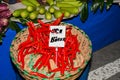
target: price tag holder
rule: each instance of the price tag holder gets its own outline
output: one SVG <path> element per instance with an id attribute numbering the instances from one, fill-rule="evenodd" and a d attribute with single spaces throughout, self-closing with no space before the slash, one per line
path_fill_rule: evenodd
<path id="1" fill-rule="evenodd" d="M 65 41 L 64 43 L 65 39 L 66 34 L 65 36 L 66 32 L 66 26 L 50 26 L 50 31 L 51 29 L 49 40 L 49 47 L 64 47 L 65 45 Z"/>

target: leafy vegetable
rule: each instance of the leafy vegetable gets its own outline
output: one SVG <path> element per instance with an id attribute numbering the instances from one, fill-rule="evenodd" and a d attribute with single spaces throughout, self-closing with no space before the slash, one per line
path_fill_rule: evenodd
<path id="1" fill-rule="evenodd" d="M 11 21 L 9 19 L 9 23 L 8 27 L 11 29 L 16 31 L 17 34 L 21 29 L 20 28 L 16 23 L 17 22 Z M 2 44 L 3 38 L 4 36 L 5 38 L 5 32 L 0 32 L 0 44 Z"/>
<path id="2" fill-rule="evenodd" d="M 4 33 L 0 33 L 0 45 L 1 45 L 3 37 L 5 37 L 5 34 Z"/>
<path id="3" fill-rule="evenodd" d="M 82 7 L 81 10 L 80 17 L 83 22 L 85 22 L 88 17 L 88 7 L 87 2 L 84 2 Z"/>
<path id="4" fill-rule="evenodd" d="M 98 1 L 94 0 L 93 1 L 93 3 L 91 7 L 91 12 L 92 10 L 95 14 L 97 10 L 100 9 L 101 13 L 103 11 L 104 5 L 104 0 L 96 0 Z"/>
<path id="5" fill-rule="evenodd" d="M 92 3 L 92 5 L 90 7 L 92 12 L 93 10 L 94 14 L 96 13 L 99 8 L 101 12 L 102 12 L 105 7 L 104 5 L 106 5 L 106 9 L 108 10 L 112 5 L 113 4 L 113 0 L 78 0 L 76 1 L 80 1 L 84 3 L 82 7 L 81 6 L 82 9 L 80 13 L 81 20 L 84 22 L 87 20 L 88 14 L 89 14 L 87 9 L 89 9 L 87 7 L 88 3 L 87 2 L 91 1 Z M 105 1 L 106 1 L 106 2 L 105 3 Z"/>
<path id="6" fill-rule="evenodd" d="M 9 25 L 7 26 L 11 29 L 16 31 L 17 34 L 21 29 L 20 28 L 16 23 L 16 22 L 9 20 Z"/>
<path id="7" fill-rule="evenodd" d="M 113 2 L 113 0 L 107 0 L 106 5 L 108 6 L 105 8 L 109 9 Z"/>

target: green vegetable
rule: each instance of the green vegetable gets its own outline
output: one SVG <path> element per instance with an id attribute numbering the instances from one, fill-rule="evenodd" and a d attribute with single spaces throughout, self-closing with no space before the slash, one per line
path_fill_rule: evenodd
<path id="1" fill-rule="evenodd" d="M 82 6 L 82 2 L 78 1 L 71 1 L 73 2 L 69 1 L 57 1 L 56 4 L 57 7 L 78 7 Z"/>
<path id="2" fill-rule="evenodd" d="M 64 13 L 64 17 L 69 18 L 71 14 L 69 13 L 71 12 L 65 11 Z"/>
<path id="3" fill-rule="evenodd" d="M 16 10 L 11 14 L 15 17 L 19 17 L 21 13 L 22 12 L 26 10 L 24 9 L 18 9 Z"/>
<path id="4" fill-rule="evenodd" d="M 5 38 L 5 34 L 4 33 L 0 33 L 0 46 L 2 44 L 3 38 L 4 36 Z"/>
<path id="5" fill-rule="evenodd" d="M 54 4 L 54 1 L 52 0 L 46 0 L 46 1 L 50 6 Z"/>
<path id="6" fill-rule="evenodd" d="M 38 11 L 41 15 L 45 13 L 46 11 L 45 7 L 40 7 Z"/>
<path id="7" fill-rule="evenodd" d="M 78 1 L 76 0 L 62 0 L 65 1 Z"/>
<path id="8" fill-rule="evenodd" d="M 35 5 L 29 1 L 27 0 L 21 0 L 21 3 L 27 6 L 35 6 L 33 7 L 37 6 Z"/>
<path id="9" fill-rule="evenodd" d="M 38 7 L 40 6 L 40 3 L 36 0 L 27 0 Z"/>
<path id="10" fill-rule="evenodd" d="M 32 12 L 32 11 L 36 10 L 35 7 L 31 6 L 27 6 L 26 8 L 28 12 Z"/>
<path id="11" fill-rule="evenodd" d="M 79 8 L 77 7 L 62 7 L 59 9 L 70 12 L 72 14 L 78 14 L 79 12 Z"/>
<path id="12" fill-rule="evenodd" d="M 71 1 L 73 2 L 69 1 L 57 1 L 56 4 L 57 2 L 57 6 L 62 7 L 66 6 L 71 7 L 71 6 L 74 7 L 72 6 L 78 7 L 82 6 L 82 2 L 78 1 Z"/>
<path id="13" fill-rule="evenodd" d="M 85 2 L 83 6 L 82 7 L 80 14 L 80 19 L 83 21 L 81 22 L 85 22 L 87 20 L 88 16 L 88 6 L 86 2 Z"/>
<path id="14" fill-rule="evenodd" d="M 26 10 L 25 10 L 23 11 L 22 11 L 20 15 L 21 15 L 22 18 L 27 18 L 29 14 L 30 13 Z"/>
<path id="15" fill-rule="evenodd" d="M 39 13 L 38 11 L 34 11 L 29 14 L 29 18 L 33 20 L 37 18 Z"/>
<path id="16" fill-rule="evenodd" d="M 55 8 L 52 6 L 50 6 L 48 10 L 50 13 L 54 13 L 55 12 Z"/>
<path id="17" fill-rule="evenodd" d="M 9 25 L 7 26 L 11 29 L 16 31 L 17 34 L 20 30 L 21 32 L 21 28 L 17 25 L 15 21 L 13 21 L 9 20 Z"/>
<path id="18" fill-rule="evenodd" d="M 50 20 L 52 19 L 52 14 L 50 12 L 46 12 L 45 15 L 45 19 Z"/>
<path id="19" fill-rule="evenodd" d="M 58 10 L 55 10 L 54 15 L 55 18 L 59 18 L 62 14 L 62 11 Z"/>
<path id="20" fill-rule="evenodd" d="M 107 0 L 106 5 L 107 5 L 106 8 L 108 10 L 112 4 L 113 2 L 113 0 Z"/>
<path id="21" fill-rule="evenodd" d="M 74 5 L 66 3 L 56 3 L 56 6 L 59 7 L 73 7 Z"/>

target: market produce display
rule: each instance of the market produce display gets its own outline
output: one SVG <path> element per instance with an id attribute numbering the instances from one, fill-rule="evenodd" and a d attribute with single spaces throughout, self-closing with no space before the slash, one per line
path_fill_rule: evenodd
<path id="1" fill-rule="evenodd" d="M 4 32 L 6 31 L 6 27 L 8 27 L 17 32 L 19 32 L 21 30 L 19 26 L 15 23 L 18 22 L 22 22 L 20 23 L 24 24 L 28 21 L 32 20 L 35 24 L 37 20 L 37 19 L 41 19 L 46 22 L 49 22 L 54 20 L 62 15 L 63 12 L 64 14 L 64 19 L 68 19 L 75 16 L 80 15 L 80 18 L 82 22 L 85 22 L 87 20 L 89 13 L 88 2 L 93 3 L 90 6 L 90 10 L 96 13 L 96 11 L 100 9 L 101 13 L 103 10 L 105 6 L 107 10 L 109 9 L 114 1 L 112 0 L 105 0 L 105 3 L 104 0 L 17 0 L 12 2 L 12 3 L 8 0 L 0 0 L 0 44 L 2 41 L 3 36 L 5 36 Z M 16 4 L 13 4 L 14 3 Z"/>
<path id="2" fill-rule="evenodd" d="M 37 79 L 39 80 L 44 79 L 51 80 L 62 79 L 66 80 L 69 79 L 73 80 L 80 76 L 80 75 L 89 61 L 91 57 L 91 53 L 92 51 L 91 47 L 91 43 L 88 37 L 83 31 L 79 29 L 75 26 L 74 25 L 61 22 L 61 21 L 64 17 L 62 13 L 62 16 L 56 19 L 56 20 L 49 23 L 45 23 L 39 19 L 38 21 L 38 25 L 35 26 L 33 22 L 31 21 L 27 22 L 28 27 L 18 33 L 15 38 L 12 42 L 10 49 L 10 53 L 12 61 L 14 64 L 18 69 L 23 78 L 27 79 L 26 80 L 30 79 L 31 80 Z M 66 28 L 66 36 L 64 40 L 65 44 L 65 46 L 63 47 L 58 47 L 58 51 L 56 53 L 56 48 L 54 47 L 50 47 L 48 46 L 49 40 L 49 33 L 51 32 L 55 32 L 50 30 L 50 26 L 63 26 L 63 24 Z M 59 39 L 55 40 L 56 41 Z"/>
<path id="3" fill-rule="evenodd" d="M 1 29 L 0 37 L 0 41 L 3 35 L 4 28 L 8 26 L 9 23 L 9 28 L 18 32 L 11 44 L 10 51 L 10 56 L 12 61 L 17 68 L 22 77 L 26 79 L 26 80 L 30 80 L 39 79 L 37 80 L 45 79 L 50 80 L 63 79 L 67 80 L 69 79 L 73 80 L 80 76 L 89 61 L 91 57 L 92 48 L 91 43 L 88 36 L 80 29 L 78 27 L 68 23 L 60 22 L 64 19 L 69 19 L 74 17 L 75 16 L 80 15 L 81 22 L 85 22 L 88 16 L 88 1 L 92 1 L 90 0 L 20 0 L 17 4 L 20 4 L 20 6 L 18 5 L 17 6 L 15 10 L 11 10 L 11 5 L 16 5 L 2 2 L 0 4 L 0 31 Z M 48 46 L 49 43 L 50 33 L 55 31 L 50 30 L 50 26 L 64 26 L 66 27 L 65 34 L 66 34 L 65 38 L 60 38 L 54 37 L 53 40 L 54 42 L 63 40 L 65 44 L 64 47 L 52 47 Z M 101 13 L 104 7 L 104 0 L 93 0 L 92 3 L 93 3 L 90 8 L 94 13 L 100 8 Z M 27 25 L 27 28 L 21 30 L 14 20 L 15 19 L 16 21 L 16 19 L 23 24 Z M 107 0 L 106 2 L 107 10 L 111 5 L 113 1 L 113 0 Z M 16 6 L 12 6 L 13 9 Z"/>
<path id="4" fill-rule="evenodd" d="M 30 20 L 33 20 L 35 22 L 34 20 L 37 18 L 39 18 L 43 20 L 48 22 L 54 20 L 59 17 L 61 17 L 59 16 L 63 13 L 65 14 L 64 19 L 68 19 L 75 16 L 79 15 L 80 16 L 80 20 L 83 22 L 85 22 L 87 20 L 89 13 L 88 2 L 89 3 L 91 3 L 91 5 L 89 5 L 90 7 L 90 11 L 93 11 L 91 12 L 96 13 L 99 9 L 102 13 L 103 11 L 104 7 L 105 8 L 108 10 L 109 10 L 113 2 L 113 0 L 104 0 L 106 1 L 102 0 L 33 0 L 32 2 L 29 0 L 21 0 L 21 2 L 18 2 L 22 4 L 18 4 L 16 5 L 20 5 L 23 7 L 19 7 L 19 9 L 22 8 L 27 9 L 25 8 L 29 7 L 30 11 L 32 11 L 34 6 L 34 11 L 36 11 L 36 13 L 34 13 L 31 15 L 35 17 L 33 18 L 32 16 L 32 18 L 27 15 L 25 17 L 26 20 L 23 21 Z M 22 22 L 23 20 L 23 19 L 22 17 L 22 21 L 21 19 L 21 16 L 17 17 L 19 16 L 16 17 L 17 21 L 21 21 Z M 29 11 L 25 13 L 29 14 L 28 13 L 28 12 L 30 13 Z M 14 16 L 15 18 L 16 16 L 16 15 Z M 15 10 L 17 10 L 16 8 Z"/>

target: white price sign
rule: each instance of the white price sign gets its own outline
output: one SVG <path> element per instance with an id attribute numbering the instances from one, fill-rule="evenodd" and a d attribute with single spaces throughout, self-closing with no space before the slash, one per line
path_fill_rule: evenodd
<path id="1" fill-rule="evenodd" d="M 50 30 L 51 30 L 50 34 L 49 43 L 49 47 L 64 47 L 65 45 L 65 41 L 64 43 L 66 31 L 66 26 L 50 26 Z"/>

